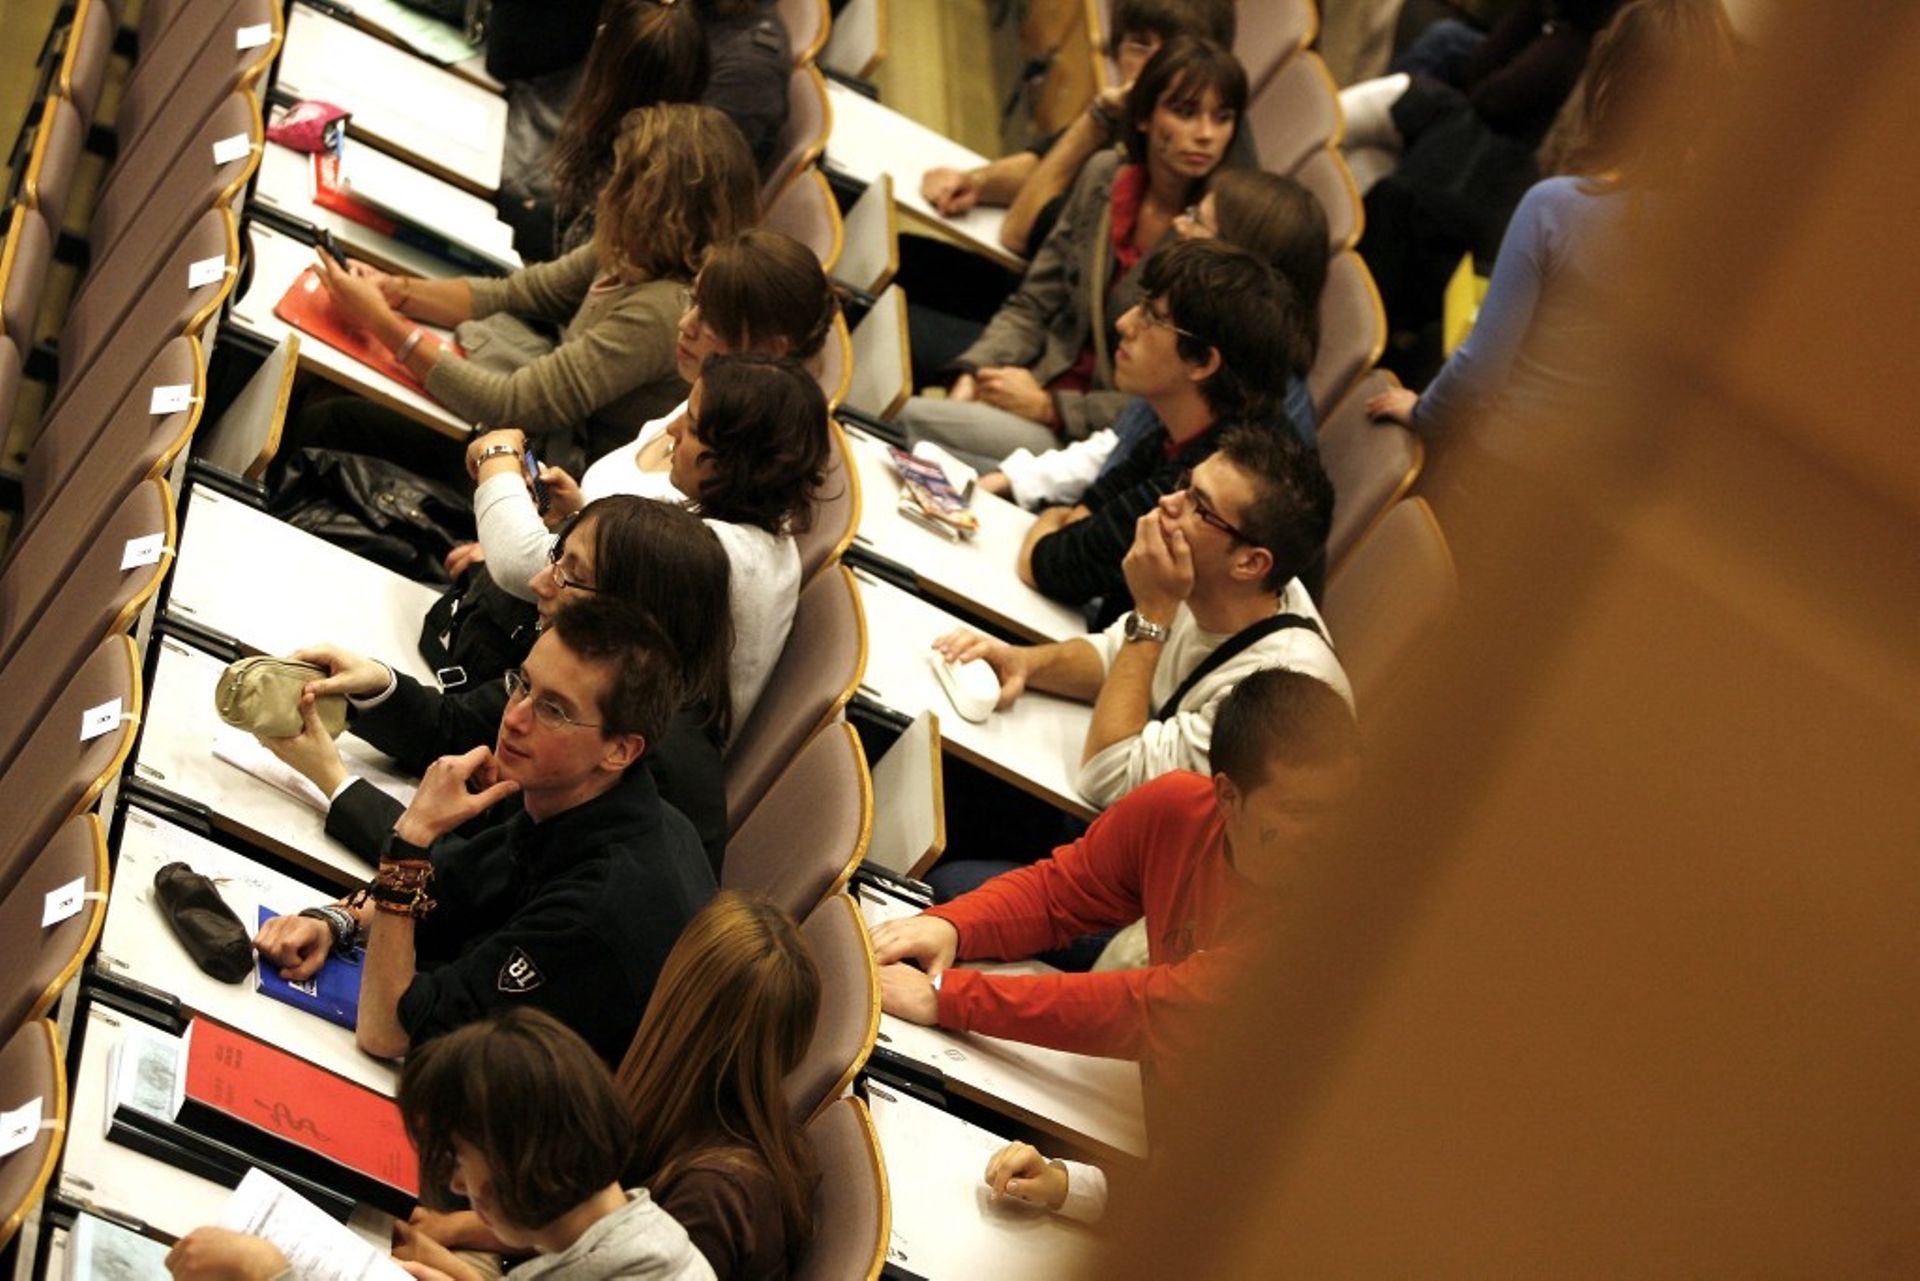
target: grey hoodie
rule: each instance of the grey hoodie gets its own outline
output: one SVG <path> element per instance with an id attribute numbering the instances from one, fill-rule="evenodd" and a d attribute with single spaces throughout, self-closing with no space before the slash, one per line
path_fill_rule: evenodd
<path id="1" fill-rule="evenodd" d="M 714 1281 L 715 1273 L 678 1222 L 653 1202 L 646 1189 L 628 1190 L 628 1205 L 593 1224 L 566 1251 L 533 1259 L 510 1270 L 507 1276 L 519 1281 L 541 1278 L 553 1281 L 602 1281 L 617 1278 L 639 1281 Z"/>

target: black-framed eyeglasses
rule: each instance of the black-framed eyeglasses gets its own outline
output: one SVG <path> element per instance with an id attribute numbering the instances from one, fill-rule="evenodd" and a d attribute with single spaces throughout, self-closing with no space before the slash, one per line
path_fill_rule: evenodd
<path id="1" fill-rule="evenodd" d="M 1175 324 L 1170 316 L 1161 311 L 1157 300 L 1143 300 L 1138 304 L 1143 320 L 1150 326 L 1164 328 L 1197 342 L 1201 341 L 1196 334 Z"/>
<path id="2" fill-rule="evenodd" d="M 562 568 L 560 563 L 564 555 L 568 536 L 577 521 L 577 516 L 562 528 L 549 548 L 547 554 L 556 587 L 561 590 L 571 589 L 587 592 L 597 592 L 601 589 L 596 586 L 570 579 Z"/>
<path id="3" fill-rule="evenodd" d="M 1185 492 L 1197 516 L 1202 522 L 1242 542 L 1253 544 L 1254 540 L 1219 514 L 1204 495 L 1192 486 L 1193 470 L 1189 468 L 1180 473 L 1175 490 Z"/>
<path id="4" fill-rule="evenodd" d="M 532 708 L 535 719 L 552 729 L 573 728 L 601 728 L 601 723 L 589 723 L 576 719 L 551 697 L 540 697 L 533 700 Z M 523 669 L 513 668 L 504 673 L 503 678 L 510 706 L 531 695 L 531 685 Z"/>

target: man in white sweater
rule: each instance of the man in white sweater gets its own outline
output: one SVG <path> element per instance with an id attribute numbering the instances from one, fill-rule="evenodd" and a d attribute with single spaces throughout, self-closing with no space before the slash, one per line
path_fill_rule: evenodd
<path id="1" fill-rule="evenodd" d="M 1328 683 L 1352 705 L 1351 689 L 1312 597 L 1296 577 L 1321 555 L 1331 519 L 1334 494 L 1316 455 L 1286 432 L 1243 427 L 1228 431 L 1216 452 L 1194 467 L 1187 482 L 1137 522 L 1135 538 L 1122 566 L 1136 608 L 1103 632 L 1055 644 L 1016 646 L 963 629 L 940 638 L 934 646 L 955 662 L 984 657 L 999 676 L 1003 709 L 1029 687 L 1090 702 L 1095 709 L 1082 752 L 1077 784 L 1085 799 L 1104 808 L 1138 785 L 1176 768 L 1208 773 L 1213 714 L 1234 685 L 1249 672 L 1275 666 L 1301 671 Z"/>

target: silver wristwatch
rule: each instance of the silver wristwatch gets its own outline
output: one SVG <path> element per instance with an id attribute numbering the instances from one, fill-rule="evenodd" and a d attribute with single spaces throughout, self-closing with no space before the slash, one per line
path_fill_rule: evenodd
<path id="1" fill-rule="evenodd" d="M 1131 611 L 1124 617 L 1124 638 L 1129 642 L 1138 641 L 1165 642 L 1170 634 L 1168 627 L 1148 620 L 1137 611 Z"/>

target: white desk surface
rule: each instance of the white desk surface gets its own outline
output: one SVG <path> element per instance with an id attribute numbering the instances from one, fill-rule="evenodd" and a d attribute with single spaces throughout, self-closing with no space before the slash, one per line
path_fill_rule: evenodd
<path id="1" fill-rule="evenodd" d="M 259 993 L 253 976 L 236 984 L 221 982 L 199 970 L 168 926 L 153 898 L 153 874 L 169 862 L 182 861 L 216 882 L 221 896 L 251 931 L 262 906 L 284 915 L 330 901 L 330 895 L 133 806 L 128 808 L 99 954 L 100 967 L 176 997 L 189 1012 L 204 1015 L 389 1097 L 398 1086 L 395 1066 L 360 1052 L 350 1030 Z"/>
<path id="2" fill-rule="evenodd" d="M 252 254 L 252 273 L 247 292 L 233 303 L 227 318 L 235 328 L 271 346 L 278 345 L 294 328 L 274 314 L 275 307 L 304 270 L 313 265 L 319 249 L 255 220 L 246 224 Z M 466 439 L 470 424 L 432 399 L 311 335 L 303 335 L 299 355 L 300 368 L 413 418 L 428 428 L 458 439 Z"/>
<path id="3" fill-rule="evenodd" d="M 492 194 L 500 185 L 507 114 L 506 99 L 470 80 L 353 26 L 297 3 L 290 7 L 285 39 L 273 88 L 296 99 L 319 99 L 350 111 L 349 132 L 480 194 Z"/>
<path id="4" fill-rule="evenodd" d="M 411 244 L 406 243 L 313 202 L 312 156 L 270 141 L 265 146 L 252 197 L 254 203 L 331 234 L 352 255 L 389 271 L 431 278 L 446 278 L 469 274 L 465 268 Z M 468 194 L 424 173 L 418 175 L 420 181 L 445 187 L 448 194 L 464 197 Z M 431 211 L 423 210 L 420 217 L 431 224 L 435 218 Z"/>
<path id="5" fill-rule="evenodd" d="M 877 1045 L 934 1069 L 943 1075 L 948 1091 L 1108 1157 L 1145 1158 L 1148 1150 L 1140 1069 L 1134 1061 L 1077 1054 L 995 1037 L 922 1026 L 882 1013 Z M 916 911 L 900 901 L 863 887 L 857 899 L 868 928 Z M 1053 967 L 1031 960 L 1007 963 L 968 963 L 962 967 L 995 974 L 1053 974 Z"/>
<path id="6" fill-rule="evenodd" d="M 483 46 L 467 40 L 462 26 L 409 7 L 396 0 L 328 0 L 332 8 L 345 11 L 346 18 L 356 26 L 450 69 L 497 94 L 503 87 L 485 72 L 485 52 Z"/>
<path id="7" fill-rule="evenodd" d="M 938 214 L 920 194 L 922 176 L 929 168 L 948 167 L 966 170 L 986 165 L 988 158 L 886 106 L 830 79 L 828 85 L 832 125 L 825 156 L 825 165 L 863 184 L 871 184 L 882 172 L 892 175 L 896 207 L 927 225 L 935 227 L 970 248 L 1018 272 L 1026 263 L 1000 245 L 999 234 L 1007 212 L 1004 208 L 980 205 L 953 219 Z"/>
<path id="8" fill-rule="evenodd" d="M 182 1236 L 196 1227 L 217 1222 L 232 1190 L 107 1139 L 108 1062 L 111 1051 L 123 1038 L 131 1017 L 95 1003 L 88 1006 L 80 1061 L 70 1093 L 70 1117 L 58 1183 L 60 1197 L 77 1205 L 101 1209 L 120 1219 L 141 1222 L 172 1238 Z M 364 1238 L 385 1248 L 391 1240 L 392 1217 L 361 1204 L 347 1225 Z M 50 1267 L 48 1277 L 64 1275 Z"/>
<path id="9" fill-rule="evenodd" d="M 169 588 L 167 613 L 226 635 L 248 649 L 281 656 L 314 643 L 329 642 L 382 661 L 398 671 L 432 684 L 434 675 L 416 647 L 423 617 L 440 593 L 271 516 L 246 503 L 202 486 L 193 486 Z"/>
<path id="10" fill-rule="evenodd" d="M 884 1156 L 892 1213 L 887 1260 L 930 1281 L 992 1277 L 1057 1277 L 1081 1275 L 1096 1238 L 1086 1227 L 1015 1201 L 992 1202 L 983 1175 L 990 1157 L 1006 1145 L 1004 1139 L 909 1095 L 870 1082 L 866 1098 Z"/>
<path id="11" fill-rule="evenodd" d="M 61 1198 L 152 1226 L 168 1236 L 179 1237 L 195 1227 L 216 1222 L 232 1190 L 107 1139 L 108 1060 L 113 1049 L 125 1038 L 124 1025 L 138 1020 L 95 1003 L 88 1006 L 78 1068 L 70 1092 L 70 1115 L 58 1185 Z"/>
<path id="12" fill-rule="evenodd" d="M 940 717 L 942 748 L 1075 816 L 1091 819 L 1098 813 L 1078 793 L 1075 781 L 1092 713 L 1091 706 L 1044 693 L 1026 692 L 1008 709 L 992 713 L 985 723 L 975 724 L 958 716 L 928 661 L 933 639 L 966 624 L 934 604 L 856 569 L 869 635 L 887 638 L 887 643 L 871 646 L 860 690 L 877 703 L 910 719 L 929 708 Z"/>
<path id="13" fill-rule="evenodd" d="M 225 728 L 215 708 L 214 694 L 223 661 L 164 636 L 155 647 L 158 662 L 148 694 L 144 732 L 131 767 L 136 776 L 207 809 L 211 822 L 344 888 L 364 884 L 372 867 L 324 833 L 324 816 L 306 804 L 211 754 L 215 733 Z M 390 760 L 350 733 L 337 739 L 348 770 L 377 783 L 397 780 Z"/>
<path id="14" fill-rule="evenodd" d="M 911 572 L 925 591 L 989 619 L 1022 636 L 1041 641 L 1063 640 L 1087 634 L 1082 613 L 1047 597 L 1020 581 L 1016 571 L 1018 552 L 1035 518 L 1015 503 L 978 491 L 970 503 L 980 527 L 971 540 L 951 541 L 901 515 L 897 505 L 902 483 L 888 455 L 888 444 L 850 427 L 845 429 L 858 468 L 862 499 L 856 544 Z"/>

